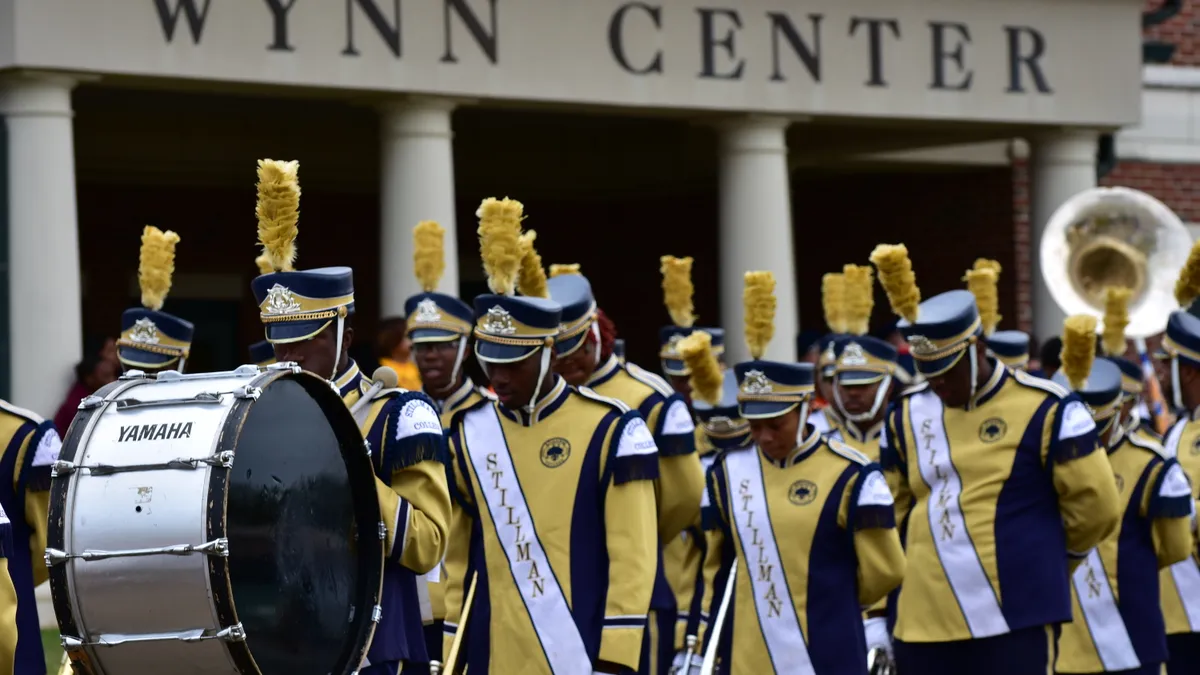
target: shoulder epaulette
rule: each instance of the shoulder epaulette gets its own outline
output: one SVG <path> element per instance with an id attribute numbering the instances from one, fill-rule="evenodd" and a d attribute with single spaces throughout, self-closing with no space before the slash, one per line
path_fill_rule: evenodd
<path id="1" fill-rule="evenodd" d="M 1028 387 L 1039 389 L 1053 395 L 1057 398 L 1061 399 L 1067 397 L 1070 393 L 1067 389 L 1058 384 L 1046 379 L 1037 377 L 1020 370 L 1012 371 L 1013 376 L 1017 382 Z"/>
<path id="2" fill-rule="evenodd" d="M 0 410 L 10 414 L 27 420 L 35 424 L 40 424 L 45 421 L 45 418 L 30 410 L 16 406 L 4 400 L 0 400 Z"/>
<path id="3" fill-rule="evenodd" d="M 865 465 L 871 463 L 871 459 L 864 454 L 850 446 L 841 442 L 825 436 L 824 440 L 827 447 L 834 453 L 844 458 L 860 465 Z"/>
<path id="4" fill-rule="evenodd" d="M 664 396 L 669 396 L 675 393 L 674 389 L 660 376 L 645 370 L 635 364 L 627 363 L 624 367 L 630 376 L 655 390 L 658 393 Z"/>
<path id="5" fill-rule="evenodd" d="M 1140 438 L 1134 433 L 1126 434 L 1126 439 L 1131 445 L 1154 453 L 1164 459 L 1171 459 L 1163 445 L 1146 438 Z"/>
<path id="6" fill-rule="evenodd" d="M 624 413 L 628 412 L 632 409 L 628 405 L 614 398 L 603 396 L 597 393 L 593 390 L 585 386 L 575 387 L 575 391 L 586 398 L 615 408 Z"/>

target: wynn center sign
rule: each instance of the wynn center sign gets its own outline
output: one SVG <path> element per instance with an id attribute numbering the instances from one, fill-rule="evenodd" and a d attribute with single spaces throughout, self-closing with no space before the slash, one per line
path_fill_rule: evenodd
<path id="1" fill-rule="evenodd" d="M 421 93 L 475 99 L 502 99 L 661 109 L 777 113 L 800 116 L 877 117 L 1027 124 L 1122 125 L 1138 121 L 1142 0 L 129 0 L 0 0 L 0 68 L 48 69 L 94 74 L 343 89 L 349 92 Z"/>

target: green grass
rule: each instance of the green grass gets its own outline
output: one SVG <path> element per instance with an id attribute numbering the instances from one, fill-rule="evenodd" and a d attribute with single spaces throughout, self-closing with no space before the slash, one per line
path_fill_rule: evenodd
<path id="1" fill-rule="evenodd" d="M 46 656 L 46 662 L 47 672 L 51 675 L 56 675 L 61 665 L 61 661 L 63 654 L 60 644 L 59 634 L 57 630 L 53 629 L 41 630 L 42 641 Z"/>

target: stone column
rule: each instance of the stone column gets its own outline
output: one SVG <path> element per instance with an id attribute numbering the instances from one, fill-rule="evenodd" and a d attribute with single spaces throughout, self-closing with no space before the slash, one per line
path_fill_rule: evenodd
<path id="1" fill-rule="evenodd" d="M 763 358 L 787 362 L 796 361 L 795 338 L 799 328 L 786 138 L 784 133 L 791 122 L 782 118 L 750 116 L 726 121 L 719 127 L 720 281 L 721 322 L 730 337 L 726 341 L 729 364 L 744 360 L 749 356 L 743 340 L 743 276 L 746 271 L 772 271 L 776 279 L 777 310 L 774 337 Z"/>
<path id="2" fill-rule="evenodd" d="M 52 418 L 73 379 L 73 370 L 82 353 L 81 285 L 71 94 L 76 81 L 61 75 L 22 73 L 0 78 L 0 115 L 4 116 L 7 132 L 8 282 L 11 386 L 9 396 L 13 403 Z"/>
<path id="3" fill-rule="evenodd" d="M 449 100 L 432 98 L 411 98 L 386 105 L 382 110 L 381 221 L 380 261 L 381 295 L 380 311 L 383 317 L 401 316 L 406 298 L 421 291 L 413 273 L 413 253 L 412 230 L 422 220 L 436 220 L 445 230 L 445 271 L 438 288 L 440 292 L 457 296 L 459 289 L 458 260 L 456 236 L 456 211 L 451 118 L 455 103 Z"/>
<path id="4" fill-rule="evenodd" d="M 1045 228 L 1055 211 L 1074 195 L 1097 186 L 1096 162 L 1098 131 L 1077 129 L 1065 129 L 1036 135 L 1031 138 L 1030 177 L 1030 219 L 1032 238 L 1033 333 L 1039 344 L 1053 336 L 1060 335 L 1065 316 L 1055 302 L 1042 276 L 1040 256 L 1040 242 Z"/>

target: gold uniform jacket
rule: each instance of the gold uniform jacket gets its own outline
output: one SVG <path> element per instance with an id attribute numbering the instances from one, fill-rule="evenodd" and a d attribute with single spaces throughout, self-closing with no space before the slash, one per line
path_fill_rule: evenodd
<path id="1" fill-rule="evenodd" d="M 18 639 L 17 612 L 17 594 L 7 564 L 7 559 L 14 546 L 12 535 L 12 524 L 4 510 L 0 506 L 0 675 L 18 675 L 22 673 L 35 671 L 16 668 L 16 654 Z M 40 666 L 44 669 L 45 665 L 44 659 Z"/>
<path id="2" fill-rule="evenodd" d="M 464 589 L 476 578 L 474 600 L 466 626 L 466 662 L 472 675 L 590 673 L 599 660 L 637 669 L 656 568 L 657 549 L 653 483 L 659 465 L 655 445 L 644 419 L 619 402 L 583 388 L 574 389 L 558 377 L 554 387 L 531 411 L 511 410 L 496 401 L 484 400 L 454 415 L 450 440 L 457 519 L 470 523 L 471 539 Z M 458 623 L 459 609 L 449 605 L 447 622 Z"/>
<path id="3" fill-rule="evenodd" d="M 667 581 L 675 598 L 677 613 L 674 647 L 676 651 L 685 648 L 687 635 L 697 636 L 698 644 L 702 643 L 709 618 L 704 598 L 710 591 L 713 571 L 705 567 L 705 560 L 711 534 L 704 529 L 699 516 L 694 523 L 685 529 L 663 548 L 663 567 Z M 696 434 L 697 453 L 703 471 L 707 473 L 716 458 L 718 450 L 699 427 Z M 700 505 L 702 513 L 708 502 L 707 490 L 702 493 Z"/>
<path id="4" fill-rule="evenodd" d="M 1191 559 L 1179 562 L 1160 572 L 1161 605 L 1168 634 L 1200 633 L 1200 564 L 1194 554 Z M 1176 458 L 1189 480 L 1193 493 L 1193 499 L 1200 498 L 1200 418 L 1194 413 L 1190 416 L 1183 416 L 1169 429 L 1164 443 L 1167 456 Z"/>
<path id="5" fill-rule="evenodd" d="M 1115 476 L 1122 516 L 1118 529 L 1104 539 L 1072 574 L 1073 621 L 1062 626 L 1055 667 L 1056 672 L 1089 673 L 1131 670 L 1168 660 L 1164 622 L 1159 600 L 1159 569 L 1191 556 L 1191 488 L 1176 460 L 1167 457 L 1161 444 L 1145 441 L 1133 432 L 1118 441 L 1108 455 Z"/>
<path id="6" fill-rule="evenodd" d="M 708 556 L 719 560 L 709 613 L 718 612 L 732 561 L 737 562 L 731 610 L 731 639 L 723 640 L 718 652 L 733 674 L 787 673 L 797 675 L 867 672 L 861 608 L 877 602 L 901 582 L 906 564 L 895 525 L 893 499 L 879 465 L 838 441 L 829 441 L 810 427 L 808 436 L 782 463 L 768 458 L 755 446 L 721 452 L 708 475 L 710 510 L 705 522 L 714 528 Z"/>
<path id="7" fill-rule="evenodd" d="M 446 450 L 442 427 L 433 402 L 424 393 L 402 390 L 386 390 L 377 393 L 357 416 L 360 428 L 371 450 L 381 511 L 387 530 L 381 620 L 367 656 L 372 663 L 398 661 L 429 662 L 424 636 L 423 616 L 429 614 L 427 585 L 421 576 L 438 566 L 444 559 L 451 515 L 451 505 L 445 465 Z M 352 407 L 372 386 L 352 361 L 347 371 L 335 381 L 348 408 Z"/>
<path id="8" fill-rule="evenodd" d="M 895 638 L 908 642 L 939 642 L 990 637 L 1027 627 L 1060 623 L 1071 620 L 1069 572 L 1116 528 L 1120 515 L 1115 481 L 1106 453 L 1097 451 L 1096 425 L 1082 400 L 1052 382 L 1007 369 L 994 361 L 994 371 L 968 408 L 946 408 L 929 387 L 914 388 L 890 407 L 881 460 L 896 500 L 896 513 L 909 562 L 896 607 Z"/>

